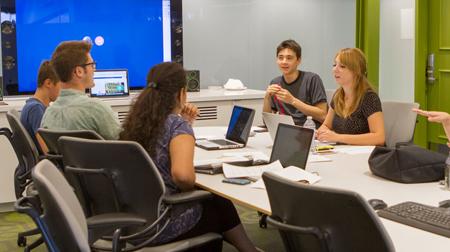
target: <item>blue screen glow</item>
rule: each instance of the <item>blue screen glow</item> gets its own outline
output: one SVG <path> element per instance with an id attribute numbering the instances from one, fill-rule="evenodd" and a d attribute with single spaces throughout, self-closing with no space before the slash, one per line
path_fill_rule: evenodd
<path id="1" fill-rule="evenodd" d="M 162 0 L 93 0 L 89 1 L 71 0 L 16 0 L 16 36 L 19 92 L 35 91 L 37 73 L 40 63 L 45 59 L 50 59 L 52 52 L 60 42 L 68 40 L 79 40 L 84 39 L 91 40 L 93 44 L 91 55 L 97 63 L 97 69 L 112 69 L 125 68 L 129 70 L 130 87 L 140 87 L 145 86 L 146 75 L 151 66 L 164 61 L 163 36 L 163 26 L 164 12 Z"/>

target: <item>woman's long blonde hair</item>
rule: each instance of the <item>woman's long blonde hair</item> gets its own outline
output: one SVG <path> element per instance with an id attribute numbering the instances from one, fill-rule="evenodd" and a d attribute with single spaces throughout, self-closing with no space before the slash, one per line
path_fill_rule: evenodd
<path id="1" fill-rule="evenodd" d="M 367 67 L 366 58 L 364 54 L 360 49 L 356 48 L 344 48 L 339 51 L 336 55 L 335 59 L 339 57 L 340 63 L 345 66 L 353 73 L 354 77 L 355 84 L 354 89 L 354 99 L 346 109 L 345 104 L 345 97 L 344 90 L 341 86 L 337 89 L 333 98 L 334 108 L 335 113 L 341 117 L 347 118 L 356 110 L 362 101 L 365 94 L 368 90 L 374 91 L 369 82 L 367 78 Z"/>

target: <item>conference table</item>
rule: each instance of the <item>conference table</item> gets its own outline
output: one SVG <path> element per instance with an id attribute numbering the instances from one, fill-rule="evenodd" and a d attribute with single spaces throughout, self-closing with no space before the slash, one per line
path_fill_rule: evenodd
<path id="1" fill-rule="evenodd" d="M 335 152 L 320 154 L 331 160 L 326 162 L 307 162 L 306 171 L 318 173 L 322 180 L 311 186 L 330 187 L 354 191 L 363 196 L 366 200 L 373 199 L 383 199 L 389 206 L 406 201 L 413 201 L 437 207 L 438 202 L 450 199 L 450 192 L 437 182 L 416 184 L 405 184 L 393 182 L 376 176 L 371 173 L 367 162 L 372 147 L 344 146 L 337 146 Z M 197 186 L 228 199 L 235 203 L 270 215 L 271 211 L 267 194 L 264 189 L 253 188 L 249 185 L 238 185 L 223 183 L 223 174 L 210 175 L 196 173 L 196 180 Z M 380 218 L 391 238 L 397 251 L 450 251 L 450 238 L 445 237 L 385 219 Z M 272 141 L 268 133 L 256 133 L 254 137 L 250 137 L 246 147 L 241 149 L 208 151 L 196 147 L 195 154 L 195 161 L 220 158 L 231 153 L 244 152 L 262 152 L 270 157 Z M 223 136 L 226 131 L 226 127 L 195 127 L 194 130 L 197 137 Z"/>

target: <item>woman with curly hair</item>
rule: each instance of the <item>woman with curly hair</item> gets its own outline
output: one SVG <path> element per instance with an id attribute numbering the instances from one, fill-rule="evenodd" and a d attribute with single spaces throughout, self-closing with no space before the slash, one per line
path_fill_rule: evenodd
<path id="1" fill-rule="evenodd" d="M 129 115 L 124 124 L 120 139 L 135 141 L 139 143 L 146 149 L 156 165 L 165 183 L 168 193 L 172 194 L 194 189 L 195 181 L 195 173 L 193 164 L 195 144 L 194 132 L 191 126 L 197 115 L 197 108 L 191 104 L 186 103 L 186 77 L 184 68 L 176 63 L 166 62 L 154 66 L 147 75 L 147 86 L 141 93 L 133 105 Z M 236 247 L 240 251 L 257 251 L 245 233 L 236 210 L 231 202 L 215 195 L 211 200 L 207 200 L 201 203 L 188 206 L 180 206 L 175 209 L 174 218 L 158 239 L 159 242 L 165 242 L 184 239 L 208 232 L 213 232 L 222 234 L 226 240 Z"/>

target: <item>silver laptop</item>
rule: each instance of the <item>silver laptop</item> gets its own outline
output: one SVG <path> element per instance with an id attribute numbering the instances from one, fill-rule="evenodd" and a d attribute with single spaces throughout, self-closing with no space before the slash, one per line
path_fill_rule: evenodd
<path id="1" fill-rule="evenodd" d="M 245 147 L 247 143 L 254 117 L 255 111 L 254 109 L 247 108 L 239 106 L 234 106 L 231 116 L 226 135 L 225 139 L 200 139 L 196 140 L 196 146 L 208 150 L 232 149 Z"/>
<path id="2" fill-rule="evenodd" d="M 129 94 L 128 73 L 128 69 L 110 69 L 106 70 L 96 70 L 94 73 L 94 86 L 90 90 L 90 97 L 115 97 L 128 96 Z"/>
<path id="3" fill-rule="evenodd" d="M 292 117 L 288 115 L 283 115 L 265 112 L 263 112 L 262 117 L 263 115 L 263 120 L 269 132 L 270 136 L 272 140 L 275 140 L 276 133 L 278 128 L 278 125 L 281 123 L 291 125 L 295 125 L 294 121 Z"/>

